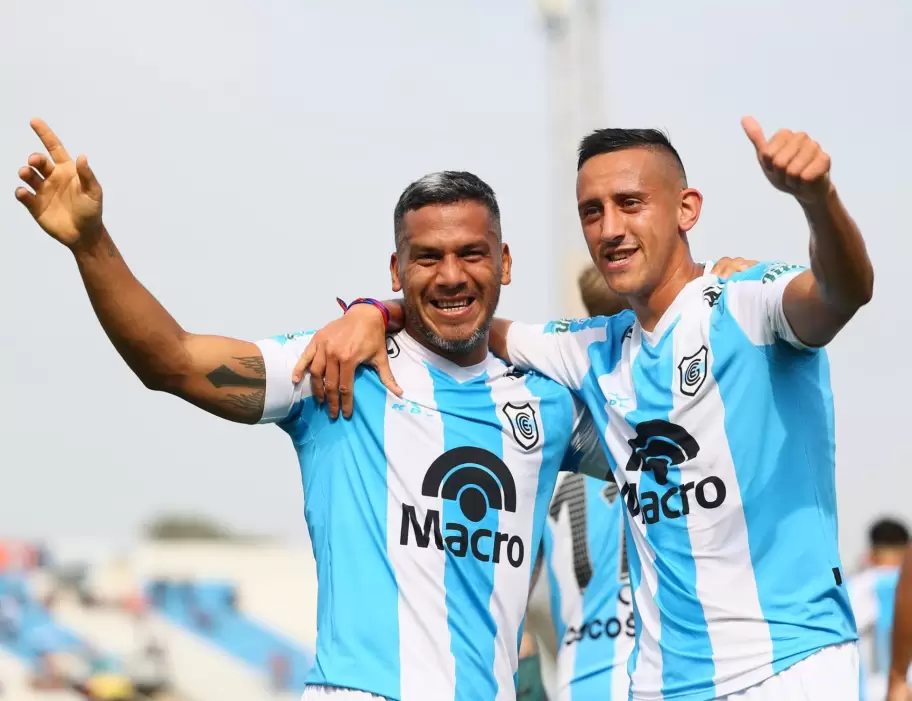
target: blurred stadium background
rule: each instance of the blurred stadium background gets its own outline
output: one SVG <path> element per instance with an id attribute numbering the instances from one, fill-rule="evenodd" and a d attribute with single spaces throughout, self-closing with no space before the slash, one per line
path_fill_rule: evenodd
<path id="1" fill-rule="evenodd" d="M 26 125 L 33 114 L 46 118 L 74 150 L 87 152 L 105 188 L 107 219 L 132 267 L 188 328 L 254 338 L 314 325 L 335 315 L 334 295 L 384 294 L 392 204 L 405 183 L 430 170 L 467 167 L 490 181 L 499 193 L 517 268 L 501 307 L 504 314 L 528 319 L 581 314 L 575 280 L 585 256 L 573 205 L 574 149 L 579 136 L 599 124 L 652 125 L 668 128 L 707 204 L 695 246 L 699 254 L 806 260 L 806 236 L 798 214 L 763 183 L 737 125 L 742 112 L 755 112 L 763 124 L 807 129 L 834 154 L 835 176 L 867 236 L 878 273 L 878 297 L 832 349 L 839 432 L 841 538 L 848 571 L 858 566 L 866 524 L 884 512 L 908 517 L 908 452 L 903 443 L 874 436 L 902 436 L 908 417 L 909 374 L 896 371 L 896 350 L 909 344 L 904 268 L 908 255 L 909 140 L 912 9 L 906 0 L 653 3 L 582 0 L 433 3 L 195 1 L 151 4 L 6 0 L 0 9 L 0 84 L 3 90 L 0 155 L 10 192 L 0 200 L 5 252 L 0 255 L 0 360 L 5 372 L 0 427 L 0 602 L 0 698 L 53 701 L 85 697 L 222 701 L 298 698 L 314 650 L 316 585 L 293 454 L 278 431 L 260 428 L 256 437 L 161 396 L 147 396 L 106 344 L 65 257 L 42 237 L 11 198 L 16 166 L 34 147 Z M 546 651 L 554 649 L 541 588 L 535 592 L 531 623 Z"/>

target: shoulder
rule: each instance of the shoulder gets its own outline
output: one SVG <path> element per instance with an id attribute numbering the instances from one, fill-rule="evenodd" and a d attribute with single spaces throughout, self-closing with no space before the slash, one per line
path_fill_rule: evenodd
<path id="1" fill-rule="evenodd" d="M 770 284 L 781 278 L 807 270 L 806 266 L 778 261 L 768 261 L 759 263 L 744 271 L 733 274 L 728 280 L 719 281 L 723 285 L 732 283 L 757 282 L 761 284 Z"/>
<path id="2" fill-rule="evenodd" d="M 544 334 L 555 334 L 568 333 L 573 334 L 582 332 L 603 330 L 607 337 L 620 328 L 621 332 L 635 321 L 635 314 L 630 310 L 625 310 L 615 315 L 609 316 L 599 316 L 575 319 L 561 319 L 550 321 L 544 325 Z"/>

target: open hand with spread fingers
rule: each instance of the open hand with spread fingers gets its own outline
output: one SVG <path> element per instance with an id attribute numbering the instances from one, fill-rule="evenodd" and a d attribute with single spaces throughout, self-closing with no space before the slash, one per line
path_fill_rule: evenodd
<path id="1" fill-rule="evenodd" d="M 784 129 L 777 131 L 767 142 L 760 124 L 752 117 L 746 117 L 742 119 L 742 127 L 756 149 L 757 156 L 763 170 L 770 182 L 778 189 L 794 196 L 803 204 L 812 204 L 822 201 L 830 193 L 830 158 L 818 143 L 802 132 L 794 132 Z"/>
<path id="2" fill-rule="evenodd" d="M 19 170 L 18 175 L 27 187 L 16 188 L 15 196 L 29 211 L 38 224 L 51 236 L 70 248 L 89 243 L 97 239 L 102 230 L 102 188 L 89 167 L 86 156 L 80 155 L 74 162 L 58 138 L 45 122 L 37 118 L 30 121 L 32 127 L 48 153 L 34 153 L 28 158 L 27 165 Z"/>

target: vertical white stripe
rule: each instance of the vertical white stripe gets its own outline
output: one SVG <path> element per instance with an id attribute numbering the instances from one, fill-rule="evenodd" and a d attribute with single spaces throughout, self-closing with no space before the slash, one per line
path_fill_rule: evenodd
<path id="1" fill-rule="evenodd" d="M 515 569 L 504 556 L 494 568 L 494 586 L 489 609 L 496 623 L 494 673 L 498 686 L 496 701 L 510 701 L 515 698 L 514 675 L 518 668 L 518 631 L 525 613 L 531 575 L 533 520 L 544 444 L 549 439 L 544 430 L 539 401 L 525 386 L 525 378 L 509 378 L 502 373 L 489 382 L 496 413 L 502 424 L 503 458 L 514 478 L 517 496 L 516 513 L 500 510 L 499 515 L 499 531 L 520 537 L 525 547 L 523 563 Z M 537 444 L 528 451 L 516 442 L 508 416 L 502 410 L 506 403 L 522 406 L 528 402 L 535 412 L 539 438 Z"/>
<path id="2" fill-rule="evenodd" d="M 641 584 L 632 592 L 640 618 L 639 645 L 636 662 L 632 677 L 634 687 L 645 692 L 662 689 L 662 662 L 659 646 L 661 627 L 659 611 L 655 602 L 657 591 L 657 573 L 655 567 L 655 554 L 645 539 L 645 526 L 639 517 L 631 518 L 625 504 L 625 523 L 629 523 L 641 568 Z M 641 348 L 642 336 L 639 325 L 635 325 L 630 339 L 624 342 L 621 360 L 611 373 L 598 378 L 600 388 L 607 399 L 606 409 L 609 416 L 605 437 L 611 454 L 616 457 L 629 456 L 631 449 L 628 441 L 637 434 L 624 418 L 637 408 L 636 394 L 632 383 L 632 369 Z M 639 472 L 625 472 L 625 463 L 620 461 L 614 473 L 620 490 L 628 483 L 639 491 Z M 655 698 L 661 698 L 660 693 Z"/>
<path id="3" fill-rule="evenodd" d="M 681 467 L 681 483 L 692 482 L 698 484 L 706 477 L 716 477 L 725 484 L 726 498 L 717 508 L 707 509 L 696 503 L 696 489 L 689 493 L 688 529 L 696 571 L 696 593 L 703 605 L 715 666 L 714 684 L 722 685 L 736 677 L 768 667 L 767 671 L 772 674 L 772 643 L 760 604 L 752 567 L 747 530 L 739 487 L 725 431 L 725 410 L 718 387 L 711 373 L 713 357 L 709 344 L 710 307 L 699 302 L 705 310 L 689 309 L 673 331 L 674 360 L 673 409 L 669 420 L 684 427 L 700 446 L 698 456 Z M 706 348 L 705 378 L 692 397 L 682 392 L 682 375 L 688 364 L 684 359 L 699 352 L 701 348 Z M 716 495 L 715 487 L 709 485 L 704 492 L 712 500 Z"/>
<path id="4" fill-rule="evenodd" d="M 398 586 L 400 667 L 400 701 L 423 701 L 430 697 L 447 701 L 455 691 L 455 662 L 451 652 L 444 580 L 445 552 L 436 548 L 432 531 L 430 547 L 419 549 L 409 524 L 409 545 L 400 545 L 404 503 L 415 507 L 419 527 L 423 527 L 428 508 L 443 513 L 440 497 L 425 497 L 421 495 L 423 477 L 434 460 L 443 453 L 444 433 L 442 417 L 437 413 L 432 379 L 426 367 L 403 355 L 403 362 L 391 361 L 392 370 L 414 406 L 388 393 L 385 417 L 385 451 L 388 462 L 388 552 Z M 416 431 L 417 420 L 426 425 Z"/>

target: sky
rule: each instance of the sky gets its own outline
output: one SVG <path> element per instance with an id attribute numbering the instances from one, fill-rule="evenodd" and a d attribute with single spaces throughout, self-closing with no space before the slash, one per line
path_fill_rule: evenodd
<path id="1" fill-rule="evenodd" d="M 85 152 L 104 188 L 106 225 L 135 273 L 187 330 L 253 339 L 319 326 L 337 315 L 334 297 L 388 296 L 393 204 L 404 186 L 424 173 L 444 169 L 470 169 L 492 184 L 500 199 L 505 235 L 514 255 L 514 283 L 503 292 L 500 314 L 529 322 L 563 315 L 568 311 L 554 261 L 582 246 L 580 231 L 553 231 L 548 51 L 535 3 L 512 0 L 408 1 L 172 0 L 144 3 L 7 0 L 0 11 L 0 184 L 0 363 L 4 369 L 0 410 L 0 534 L 23 537 L 129 539 L 152 517 L 166 511 L 204 513 L 237 529 L 299 542 L 306 538 L 299 473 L 293 448 L 281 430 L 224 423 L 174 398 L 146 391 L 113 350 L 94 318 L 69 252 L 46 236 L 13 198 L 17 170 L 40 144 L 27 126 L 32 115 L 48 120 L 73 155 Z M 808 229 L 795 202 L 766 183 L 738 120 L 751 113 L 769 133 L 779 128 L 808 131 L 833 157 L 832 178 L 865 235 L 876 270 L 875 296 L 830 348 L 837 419 L 837 472 L 842 553 L 850 568 L 863 549 L 866 526 L 882 512 L 911 517 L 912 472 L 904 435 L 909 416 L 910 369 L 902 349 L 912 345 L 905 264 L 912 252 L 906 210 L 912 187 L 909 125 L 912 121 L 912 6 L 905 0 L 765 0 L 751 5 L 714 0 L 607 3 L 601 34 L 604 118 L 612 126 L 657 126 L 667 131 L 684 159 L 690 182 L 705 195 L 703 215 L 690 237 L 697 259 L 729 255 L 807 263 Z"/>

